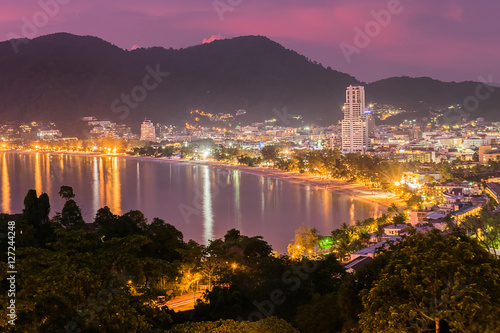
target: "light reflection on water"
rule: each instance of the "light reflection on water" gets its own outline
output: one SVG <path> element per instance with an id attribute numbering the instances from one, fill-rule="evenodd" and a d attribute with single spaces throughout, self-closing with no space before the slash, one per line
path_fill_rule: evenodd
<path id="1" fill-rule="evenodd" d="M 203 171 L 203 242 L 208 245 L 208 241 L 214 239 L 213 228 L 214 222 L 214 218 L 212 198 L 211 181 L 210 171 L 208 166 L 202 166 Z"/>
<path id="2" fill-rule="evenodd" d="M 30 188 L 35 188 L 39 194 L 46 191 L 51 199 L 51 216 L 62 209 L 63 201 L 58 195 L 59 187 L 63 185 L 73 186 L 76 199 L 87 222 L 93 221 L 96 211 L 107 204 L 114 214 L 122 214 L 133 209 L 141 210 L 150 219 L 158 217 L 175 226 L 184 234 L 185 240 L 192 239 L 205 244 L 211 239 L 223 237 L 227 229 L 236 228 L 248 236 L 262 235 L 278 252 L 286 252 L 286 246 L 293 238 L 295 231 L 303 222 L 318 229 L 321 234 L 326 235 L 343 223 L 353 224 L 356 220 L 381 215 L 380 205 L 357 201 L 353 197 L 337 195 L 316 187 L 290 183 L 253 174 L 207 166 L 156 160 L 143 161 L 118 157 L 102 156 L 84 156 L 50 153 L 25 153 L 3 152 L 0 159 L 2 172 L 1 183 L 1 211 L 11 213 L 22 213 L 24 196 Z M 189 214 L 182 214 L 180 206 L 187 207 Z"/>

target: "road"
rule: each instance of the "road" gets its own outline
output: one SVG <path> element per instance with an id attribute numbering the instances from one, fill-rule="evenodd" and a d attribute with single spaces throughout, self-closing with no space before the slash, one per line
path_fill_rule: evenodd
<path id="1" fill-rule="evenodd" d="M 203 296 L 203 295 L 204 294 L 200 293 L 198 294 L 194 294 L 181 296 L 174 299 L 170 301 L 165 304 L 168 308 L 173 310 L 177 312 L 181 311 L 185 311 L 194 309 L 194 303 L 195 305 L 197 299 Z"/>

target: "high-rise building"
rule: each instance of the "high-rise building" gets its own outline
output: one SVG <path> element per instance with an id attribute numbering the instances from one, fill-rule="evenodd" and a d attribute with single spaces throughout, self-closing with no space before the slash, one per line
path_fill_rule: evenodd
<path id="1" fill-rule="evenodd" d="M 139 139 L 146 141 L 156 141 L 155 128 L 153 123 L 149 120 L 145 119 L 143 123 L 141 125 L 141 138 Z"/>
<path id="2" fill-rule="evenodd" d="M 375 137 L 375 120 L 374 118 L 371 110 L 366 110 L 364 111 L 364 115 L 366 122 L 367 132 L 368 138 L 372 138 Z"/>
<path id="3" fill-rule="evenodd" d="M 364 115 L 365 107 L 365 92 L 363 86 L 351 86 L 346 89 L 346 101 L 343 108 L 344 116 L 342 123 L 342 151 L 345 153 L 365 152 L 368 148 L 368 128 L 365 113 Z"/>

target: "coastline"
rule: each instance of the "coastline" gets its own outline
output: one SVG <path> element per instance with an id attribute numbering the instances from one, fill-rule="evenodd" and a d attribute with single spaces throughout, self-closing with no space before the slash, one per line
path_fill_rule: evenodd
<path id="1" fill-rule="evenodd" d="M 150 161 L 187 164 L 196 165 L 205 165 L 211 167 L 223 169 L 236 170 L 245 173 L 257 175 L 288 182 L 313 187 L 316 189 L 323 190 L 340 195 L 349 196 L 357 200 L 383 205 L 386 208 L 394 203 L 399 207 L 406 207 L 404 201 L 392 193 L 378 189 L 372 189 L 361 184 L 357 184 L 344 181 L 322 178 L 318 176 L 303 174 L 296 172 L 287 172 L 275 169 L 260 167 L 252 167 L 240 165 L 235 165 L 212 161 L 198 161 L 183 159 L 173 159 L 156 157 L 140 156 L 134 156 L 117 154 L 90 153 L 55 151 L 42 151 L 42 153 L 59 154 L 57 155 L 65 154 L 79 156 L 106 157 L 118 157 L 135 160 L 144 161 Z M 21 150 L 5 150 L 9 152 L 32 153 L 37 151 Z"/>
<path id="2" fill-rule="evenodd" d="M 250 174 L 258 175 L 270 178 L 297 184 L 314 187 L 315 189 L 324 190 L 333 193 L 346 196 L 350 196 L 357 200 L 379 204 L 387 208 L 393 203 L 400 207 L 406 207 L 406 203 L 401 199 L 392 193 L 378 189 L 372 189 L 361 184 L 357 184 L 338 180 L 322 178 L 318 176 L 303 174 L 296 172 L 287 172 L 276 169 L 265 168 L 261 167 L 253 167 L 238 165 L 234 165 L 209 161 L 191 161 L 179 160 L 178 162 L 191 164 L 206 165 L 217 168 L 235 170 Z"/>

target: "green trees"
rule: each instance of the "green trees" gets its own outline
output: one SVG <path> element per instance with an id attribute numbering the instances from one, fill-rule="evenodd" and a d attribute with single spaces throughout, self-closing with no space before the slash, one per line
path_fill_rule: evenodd
<path id="1" fill-rule="evenodd" d="M 75 196 L 75 194 L 73 192 L 73 191 L 72 187 L 68 186 L 61 186 L 60 188 L 59 195 L 63 198 L 67 200 L 73 199 Z"/>
<path id="2" fill-rule="evenodd" d="M 256 322 L 241 321 L 243 322 L 232 320 L 220 320 L 212 322 L 204 322 L 180 324 L 173 327 L 168 333 L 210 333 L 214 332 L 235 333 L 266 333 L 270 332 L 277 333 L 299 333 L 296 329 L 284 320 L 274 317 L 270 317 L 263 320 Z"/>
<path id="3" fill-rule="evenodd" d="M 498 244 L 490 241 L 496 236 L 497 216 L 486 210 L 480 217 L 467 219 L 462 226 L 473 238 L 457 230 L 445 235 L 437 231 L 411 236 L 378 255 L 367 267 L 347 274 L 335 255 L 292 258 L 276 255 L 262 237 L 247 237 L 234 228 L 207 246 L 200 245 L 193 241 L 185 243 L 181 232 L 161 219 L 155 218 L 149 223 L 142 212 L 132 210 L 120 216 L 112 213 L 108 207 L 101 208 L 95 216 L 96 232 L 76 227 L 78 207 L 67 189 L 65 209 L 54 221 L 48 219 L 48 196 L 38 197 L 33 190 L 28 193 L 23 217 L 16 222 L 16 230 L 24 231 L 16 237 L 17 270 L 16 308 L 18 316 L 16 327 L 19 331 L 34 332 L 69 331 L 96 332 L 162 332 L 169 329 L 173 332 L 296 332 L 290 323 L 305 333 L 314 332 L 497 332 L 500 324 L 500 261 L 482 248 Z M 388 215 L 357 222 L 351 226 L 345 224 L 324 241 L 325 246 L 334 247 L 341 258 L 368 242 L 366 236 L 388 221 L 402 216 L 393 206 Z M 162 295 L 169 299 L 187 290 L 194 291 L 195 280 L 205 290 L 205 298 L 196 305 L 190 319 L 202 321 L 171 326 L 185 320 L 183 316 L 155 306 L 153 300 Z M 303 226 L 297 233 L 294 247 L 304 248 L 303 255 L 321 239 L 316 230 Z M 5 283 L 0 286 L 0 315 L 4 317 L 7 301 Z M 5 261 L 0 261 L 0 279 L 6 280 L 8 268 Z M 6 216 L 0 214 L 0 233 L 5 233 Z M 49 231 L 44 241 L 37 242 L 45 225 Z M 0 331 L 8 331 L 5 321 L 0 321 Z"/>
<path id="4" fill-rule="evenodd" d="M 442 182 L 453 178 L 452 170 L 450 164 L 446 162 L 442 162 L 436 165 L 437 170 L 441 175 Z"/>
<path id="5" fill-rule="evenodd" d="M 418 195 L 413 195 L 407 200 L 407 204 L 409 208 L 414 209 L 421 209 L 423 206 L 423 200 L 422 196 Z"/>
<path id="6" fill-rule="evenodd" d="M 342 155 L 339 151 L 333 150 L 325 150 L 321 151 L 313 150 L 294 150 L 289 157 L 280 157 L 278 146 L 266 146 L 261 151 L 262 158 L 283 171 L 296 171 L 309 174 L 329 177 L 336 179 L 361 183 L 373 187 L 387 189 L 393 184 L 395 179 L 400 179 L 402 171 L 409 166 L 396 161 L 384 160 L 377 156 L 364 155 L 358 154 L 348 154 Z"/>
<path id="7" fill-rule="evenodd" d="M 207 248 L 207 252 L 211 254 L 206 257 L 203 267 L 209 263 L 212 268 L 213 289 L 206 293 L 205 302 L 196 306 L 196 317 L 205 320 L 215 320 L 220 318 L 244 320 L 255 320 L 265 318 L 274 315 L 291 321 L 298 306 L 307 304 L 315 294 L 322 295 L 333 292 L 338 289 L 344 270 L 333 255 L 323 260 L 317 261 L 305 259 L 300 260 L 272 255 L 270 247 L 259 237 L 248 237 L 240 235 L 239 231 L 233 229 L 228 232 L 223 239 L 214 240 Z"/>
<path id="8" fill-rule="evenodd" d="M 215 160 L 219 161 L 234 162 L 240 154 L 240 149 L 236 147 L 227 147 L 219 146 L 215 151 L 213 155 Z"/>
<path id="9" fill-rule="evenodd" d="M 68 186 L 61 186 L 59 194 L 62 198 L 66 200 L 61 213 L 56 215 L 55 219 L 58 223 L 64 227 L 69 228 L 81 229 L 86 227 L 85 222 L 82 216 L 81 210 L 73 199 L 75 195 L 72 188 Z"/>
<path id="10" fill-rule="evenodd" d="M 302 224 L 295 232 L 294 243 L 289 244 L 287 250 L 289 255 L 294 258 L 298 258 L 305 255 L 308 256 L 316 255 L 319 239 L 318 231 L 314 228 L 309 228 L 306 224 Z"/>
<path id="11" fill-rule="evenodd" d="M 470 236 L 474 238 L 489 251 L 500 257 L 500 215 L 494 213 L 486 207 L 484 207 L 479 216 L 469 216 L 460 224 L 460 228 L 466 232 Z"/>
<path id="12" fill-rule="evenodd" d="M 43 192 L 38 198 L 37 195 L 36 190 L 29 190 L 24 200 L 24 207 L 22 216 L 17 225 L 17 233 L 16 242 L 18 246 L 25 246 L 29 245 L 34 247 L 43 246 L 48 242 L 53 241 L 54 229 L 54 225 L 50 222 L 49 215 L 51 207 L 49 198 L 47 194 Z"/>
<path id="13" fill-rule="evenodd" d="M 280 149 L 278 146 L 273 145 L 269 145 L 267 146 L 266 146 L 261 149 L 261 153 L 263 161 L 273 164 L 277 159 L 279 155 Z"/>
<path id="14" fill-rule="evenodd" d="M 500 269 L 498 261 L 480 247 L 478 243 L 457 230 L 446 236 L 437 231 L 433 231 L 427 234 L 417 234 L 392 247 L 390 252 L 383 254 L 387 261 L 380 274 L 371 287 L 361 292 L 364 309 L 360 316 L 360 327 L 365 332 L 383 331 L 388 332 L 419 332 L 433 330 L 437 333 L 441 332 L 441 328 L 448 327 L 452 330 L 464 332 L 494 332 L 500 324 Z"/>
<path id="15" fill-rule="evenodd" d="M 304 333 L 342 332 L 343 320 L 340 307 L 338 301 L 338 297 L 337 293 L 330 293 L 323 296 L 318 294 L 314 296 L 311 303 L 298 307 L 296 316 L 295 316 L 294 321 L 298 328 Z"/>
<path id="16" fill-rule="evenodd" d="M 49 219 L 50 207 L 50 201 L 48 196 L 46 193 L 42 193 L 38 198 L 36 190 L 31 189 L 33 190 L 29 190 L 24 200 L 23 219 L 34 226 L 39 226 L 43 223 L 47 223 Z"/>
<path id="17" fill-rule="evenodd" d="M 113 233 L 113 237 L 91 232 L 82 227 L 81 211 L 73 199 L 74 195 L 71 187 L 63 187 L 60 193 L 66 200 L 61 213 L 56 215 L 53 221 L 48 219 L 48 196 L 44 195 L 37 198 L 34 189 L 28 192 L 23 217 L 16 222 L 16 231 L 20 232 L 16 240 L 16 267 L 21 273 L 16 278 L 16 305 L 17 313 L 16 328 L 22 332 L 107 331 L 152 332 L 154 327 L 164 329 L 170 326 L 171 318 L 167 311 L 151 306 L 150 301 L 159 294 L 170 295 L 167 289 L 174 290 L 178 271 L 178 260 L 183 259 L 177 248 L 185 246 L 180 231 L 160 220 L 153 220 L 151 231 L 144 216 L 140 211 L 131 211 L 121 216 L 116 216 L 106 207 L 100 210 L 96 216 L 96 221 L 99 228 L 106 232 Z M 0 312 L 4 317 L 7 291 L 1 284 Z M 120 220 L 126 221 L 125 226 L 136 226 L 120 234 Z M 0 277 L 4 280 L 7 269 L 1 262 L 2 272 Z M 0 330 L 7 331 L 6 323 L 0 320 Z M 2 231 L 8 221 L 0 218 Z M 52 233 L 41 234 L 45 227 Z M 170 282 L 161 285 L 160 280 Z"/>

